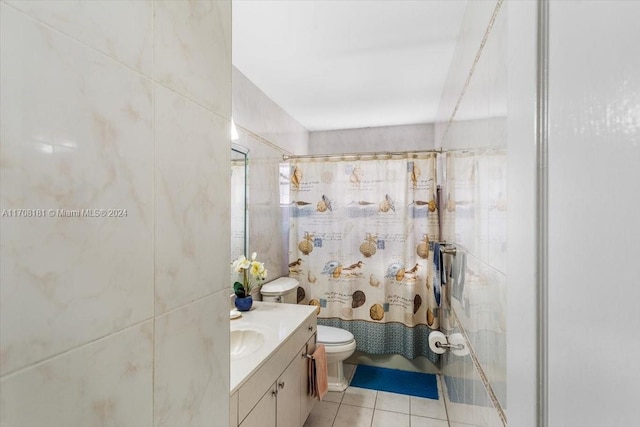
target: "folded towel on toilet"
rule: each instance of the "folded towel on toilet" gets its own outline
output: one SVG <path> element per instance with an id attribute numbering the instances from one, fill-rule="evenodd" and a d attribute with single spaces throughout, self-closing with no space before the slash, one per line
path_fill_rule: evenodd
<path id="1" fill-rule="evenodd" d="M 328 375 L 326 351 L 324 344 L 319 344 L 309 360 L 309 394 L 318 398 L 321 401 L 328 391 Z"/>

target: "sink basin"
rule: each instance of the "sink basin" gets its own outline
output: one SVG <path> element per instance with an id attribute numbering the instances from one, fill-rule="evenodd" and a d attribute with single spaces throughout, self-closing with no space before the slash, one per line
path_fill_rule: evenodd
<path id="1" fill-rule="evenodd" d="M 230 331 L 230 352 L 231 358 L 239 358 L 247 356 L 255 352 L 264 344 L 265 340 L 264 334 L 260 331 L 253 329 L 235 329 Z"/>

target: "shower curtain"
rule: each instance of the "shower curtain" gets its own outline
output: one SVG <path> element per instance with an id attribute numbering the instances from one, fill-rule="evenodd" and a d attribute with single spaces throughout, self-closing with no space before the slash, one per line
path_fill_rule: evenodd
<path id="1" fill-rule="evenodd" d="M 436 200 L 436 153 L 411 154 L 361 157 L 357 160 L 307 159 L 292 160 L 290 164 L 290 226 L 289 275 L 299 280 L 298 302 L 318 306 L 318 323 L 343 328 L 354 333 L 358 350 L 371 354 L 400 354 L 410 359 L 423 355 L 435 362 L 438 357 L 428 349 L 428 336 L 431 329 L 437 330 L 440 299 L 433 284 L 433 242 L 438 240 L 438 222 Z"/>

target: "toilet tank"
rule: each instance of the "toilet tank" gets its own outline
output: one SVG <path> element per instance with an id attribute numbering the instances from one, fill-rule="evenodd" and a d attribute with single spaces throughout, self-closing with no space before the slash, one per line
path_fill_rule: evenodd
<path id="1" fill-rule="evenodd" d="M 263 285 L 260 290 L 263 301 L 272 302 L 277 302 L 297 304 L 297 290 L 299 283 L 296 279 L 285 277 L 281 277 Z"/>

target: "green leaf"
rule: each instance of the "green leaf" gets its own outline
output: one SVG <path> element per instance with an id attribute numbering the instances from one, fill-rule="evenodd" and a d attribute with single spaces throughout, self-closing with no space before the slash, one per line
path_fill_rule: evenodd
<path id="1" fill-rule="evenodd" d="M 238 298 L 242 298 L 246 297 L 246 293 L 243 284 L 239 282 L 235 282 L 233 286 L 234 292 Z"/>

